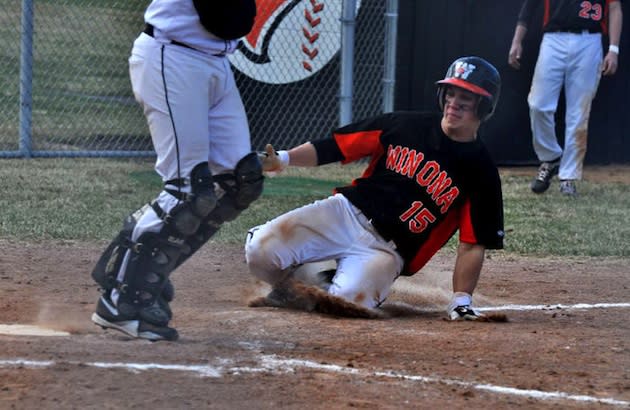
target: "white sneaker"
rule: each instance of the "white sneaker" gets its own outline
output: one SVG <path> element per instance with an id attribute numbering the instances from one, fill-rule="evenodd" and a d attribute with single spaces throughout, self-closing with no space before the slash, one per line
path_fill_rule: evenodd
<path id="1" fill-rule="evenodd" d="M 577 195 L 577 191 L 575 182 L 572 180 L 562 180 L 560 186 L 560 192 L 564 195 L 570 197 L 576 197 Z"/>

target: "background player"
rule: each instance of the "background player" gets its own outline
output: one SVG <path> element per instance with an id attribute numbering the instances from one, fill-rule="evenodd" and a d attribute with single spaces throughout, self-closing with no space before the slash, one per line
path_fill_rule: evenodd
<path id="1" fill-rule="evenodd" d="M 612 75 L 617 69 L 622 20 L 622 9 L 620 0 L 544 0 L 543 37 L 528 99 L 534 150 L 541 163 L 536 177 L 530 186 L 533 192 L 542 193 L 547 190 L 554 175 L 558 174 L 561 181 L 560 190 L 564 195 L 575 196 L 577 192 L 575 181 L 582 178 L 583 164 L 586 152 L 588 123 L 592 101 L 596 94 L 601 74 Z M 518 69 L 522 51 L 522 41 L 540 0 L 525 0 L 520 11 L 508 59 L 510 65 Z M 555 132 L 555 114 L 560 93 L 564 85 L 566 108 L 564 149 L 559 145 Z M 602 62 L 602 32 L 608 32 L 610 46 Z"/>
<path id="2" fill-rule="evenodd" d="M 157 156 L 155 168 L 164 182 L 164 190 L 148 205 L 131 214 L 125 221 L 123 229 L 103 253 L 92 275 L 103 291 L 91 320 L 105 328 L 117 329 L 135 337 L 153 340 L 176 340 L 178 331 L 168 325 L 172 315 L 168 303 L 173 298 L 174 290 L 168 278 L 172 271 L 195 252 L 218 230 L 222 223 L 235 217 L 261 194 L 263 181 L 262 170 L 257 153 L 251 152 L 250 135 L 245 111 L 226 54 L 234 52 L 238 38 L 247 34 L 253 25 L 256 9 L 255 0 L 233 0 L 222 2 L 211 2 L 199 0 L 152 0 L 145 13 L 146 29 L 134 42 L 129 64 L 134 95 L 144 110 Z"/>
<path id="3" fill-rule="evenodd" d="M 386 298 L 393 283 L 400 274 L 411 275 L 419 271 L 459 228 L 459 242 L 453 275 L 453 297 L 448 307 L 449 319 L 478 319 L 480 314 L 472 308 L 472 295 L 480 275 L 486 248 L 498 249 L 503 247 L 503 210 L 500 178 L 487 150 L 477 135 L 481 122 L 488 119 L 495 110 L 500 90 L 500 76 L 492 65 L 479 57 L 463 57 L 452 63 L 444 79 L 438 82 L 438 102 L 443 113 L 398 112 L 366 119 L 333 131 L 332 138 L 309 142 L 286 151 L 275 152 L 269 144 L 263 166 L 266 171 L 278 172 L 288 165 L 314 166 L 337 162 L 348 163 L 369 156 L 370 162 L 362 176 L 347 186 L 336 189 L 335 195 L 289 212 L 250 230 L 245 247 L 247 263 L 252 274 L 274 286 L 280 286 L 300 264 L 335 259 L 338 268 L 329 282 L 322 286 L 329 293 L 366 308 L 378 307 Z"/>

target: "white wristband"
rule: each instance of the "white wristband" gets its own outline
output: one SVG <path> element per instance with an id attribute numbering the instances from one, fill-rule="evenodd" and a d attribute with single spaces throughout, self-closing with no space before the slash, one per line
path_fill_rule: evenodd
<path id="1" fill-rule="evenodd" d="M 614 53 L 618 55 L 619 53 L 619 46 L 615 45 L 610 45 L 609 47 L 609 51 Z"/>
<path id="2" fill-rule="evenodd" d="M 290 158 L 289 154 L 287 150 L 281 150 L 276 152 L 284 170 L 289 164 Z"/>

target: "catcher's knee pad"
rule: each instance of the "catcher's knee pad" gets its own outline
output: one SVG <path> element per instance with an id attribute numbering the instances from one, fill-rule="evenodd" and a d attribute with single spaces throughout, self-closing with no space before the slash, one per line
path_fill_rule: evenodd
<path id="1" fill-rule="evenodd" d="M 235 189 L 232 193 L 225 192 L 234 198 L 234 206 L 241 211 L 247 208 L 253 202 L 262 195 L 264 179 L 262 165 L 256 151 L 248 154 L 239 161 L 236 166 L 234 171 Z"/>
<path id="2" fill-rule="evenodd" d="M 214 183 L 212 175 L 208 168 L 208 162 L 198 164 L 192 171 L 190 177 L 191 193 L 186 193 L 166 188 L 164 190 L 182 201 L 167 213 L 160 208 L 155 200 L 151 206 L 157 214 L 165 223 L 168 230 L 173 234 L 182 238 L 185 238 L 195 233 L 204 219 L 216 208 L 217 202 L 217 197 L 214 188 Z M 175 185 L 179 186 L 186 184 L 186 180 L 174 180 L 166 182 L 166 185 Z"/>
<path id="3" fill-rule="evenodd" d="M 189 254 L 190 250 L 183 240 L 171 236 L 164 229 L 159 233 L 147 232 L 142 234 L 130 249 L 131 251 L 126 265 L 123 279 L 118 285 L 119 296 L 117 306 L 120 313 L 125 316 L 140 319 L 159 326 L 165 326 L 171 318 L 171 312 L 162 294 L 167 286 L 168 277 L 175 268 L 182 254 Z"/>
<path id="4" fill-rule="evenodd" d="M 253 152 L 246 155 L 236 165 L 233 173 L 217 175 L 214 179 L 223 191 L 223 193 L 216 206 L 203 221 L 195 233 L 186 239 L 186 243 L 190 247 L 193 254 L 217 232 L 223 223 L 233 220 L 254 201 L 260 197 L 263 187 L 264 178 L 260 161 L 257 154 Z M 191 255 L 184 255 L 179 265 Z"/>
<path id="5" fill-rule="evenodd" d="M 237 163 L 233 174 L 223 174 L 216 177 L 217 183 L 223 189 L 224 193 L 219 202 L 219 206 L 209 214 L 206 222 L 215 225 L 220 225 L 225 222 L 233 220 L 254 201 L 259 198 L 263 190 L 264 177 L 262 171 L 262 165 L 257 154 L 253 152 L 245 156 Z"/>

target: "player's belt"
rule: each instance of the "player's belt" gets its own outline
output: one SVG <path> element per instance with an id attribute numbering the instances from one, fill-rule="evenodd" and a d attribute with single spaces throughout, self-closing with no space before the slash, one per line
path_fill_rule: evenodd
<path id="1" fill-rule="evenodd" d="M 601 31 L 597 29 L 571 28 L 565 28 L 567 29 L 561 28 L 563 29 L 555 29 L 547 31 L 548 32 L 553 33 L 557 32 L 566 33 L 583 34 L 587 34 L 600 33 Z"/>
<path id="2" fill-rule="evenodd" d="M 150 24 L 146 24 L 143 32 L 151 37 L 154 37 L 154 28 L 155 27 Z M 194 48 L 188 45 L 174 40 L 170 40 L 171 44 L 187 48 L 192 50 L 199 51 Z"/>

